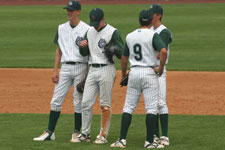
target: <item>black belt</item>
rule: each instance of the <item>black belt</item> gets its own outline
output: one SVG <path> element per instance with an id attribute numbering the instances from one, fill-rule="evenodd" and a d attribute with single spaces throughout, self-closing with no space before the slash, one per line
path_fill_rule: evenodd
<path id="1" fill-rule="evenodd" d="M 108 65 L 106 64 L 90 64 L 90 66 L 98 68 L 99 67 L 103 67 Z"/>
<path id="2" fill-rule="evenodd" d="M 135 66 L 131 66 L 130 68 L 137 67 L 149 67 L 154 68 L 156 66 L 146 66 L 134 65 Z"/>
<path id="3" fill-rule="evenodd" d="M 75 65 L 80 63 L 82 62 L 65 62 L 65 64 Z"/>

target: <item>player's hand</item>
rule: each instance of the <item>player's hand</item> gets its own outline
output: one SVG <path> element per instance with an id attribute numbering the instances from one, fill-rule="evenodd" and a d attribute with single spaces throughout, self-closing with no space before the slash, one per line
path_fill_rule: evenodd
<path id="1" fill-rule="evenodd" d="M 88 46 L 88 44 L 87 40 L 82 40 L 80 44 L 80 47 L 83 48 Z"/>
<path id="2" fill-rule="evenodd" d="M 157 59 L 160 59 L 160 52 L 157 56 Z"/>
<path id="3" fill-rule="evenodd" d="M 52 80 L 53 83 L 58 83 L 59 79 L 59 75 L 58 71 L 53 71 Z"/>
<path id="4" fill-rule="evenodd" d="M 160 77 L 163 73 L 163 69 L 162 69 L 158 67 L 153 67 L 153 69 L 158 76 Z"/>

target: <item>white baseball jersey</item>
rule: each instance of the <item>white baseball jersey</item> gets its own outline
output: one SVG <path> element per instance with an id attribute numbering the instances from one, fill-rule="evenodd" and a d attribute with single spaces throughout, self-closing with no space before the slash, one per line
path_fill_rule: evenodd
<path id="1" fill-rule="evenodd" d="M 90 26 L 85 23 L 82 21 L 80 21 L 80 22 L 76 27 L 72 28 L 69 21 L 65 23 L 58 26 L 58 43 L 62 53 L 61 62 L 86 62 L 88 61 L 88 57 L 84 57 L 80 55 L 79 50 L 79 46 L 81 41 L 82 41 L 85 34 L 90 27 Z"/>
<path id="2" fill-rule="evenodd" d="M 154 32 L 148 29 L 136 29 L 136 30 L 128 34 L 126 38 L 126 43 L 129 49 L 130 56 L 129 57 L 130 66 L 131 68 L 134 66 L 145 66 L 143 67 L 152 66 L 156 66 L 157 64 L 157 60 L 156 56 L 158 52 L 153 48 L 153 44 L 152 44 L 154 33 Z M 153 71 L 151 72 L 155 74 L 155 72 Z"/>
<path id="3" fill-rule="evenodd" d="M 110 64 L 110 63 L 106 57 L 104 53 L 105 50 L 104 49 L 105 45 L 109 43 L 111 40 L 113 34 L 116 29 L 117 28 L 112 27 L 112 26 L 108 24 L 100 31 L 96 31 L 94 27 L 91 27 L 89 31 L 88 29 L 87 36 L 88 42 L 88 46 L 90 51 L 89 64 Z"/>
<path id="4" fill-rule="evenodd" d="M 167 29 L 162 23 L 157 29 L 154 29 L 153 25 L 150 29 L 150 30 L 159 34 L 160 34 L 162 30 Z M 167 53 L 167 57 L 166 64 L 168 64 L 169 55 L 170 51 L 169 49 L 169 45 L 168 44 Z M 160 60 L 158 60 L 158 66 L 160 64 Z"/>

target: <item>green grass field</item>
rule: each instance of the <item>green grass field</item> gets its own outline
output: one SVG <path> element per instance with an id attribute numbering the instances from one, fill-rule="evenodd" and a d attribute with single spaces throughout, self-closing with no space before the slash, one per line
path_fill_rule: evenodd
<path id="1" fill-rule="evenodd" d="M 173 35 L 173 42 L 170 47 L 171 51 L 170 62 L 168 66 L 168 70 L 221 71 L 225 71 L 225 54 L 224 50 L 225 44 L 224 40 L 225 36 L 224 23 L 225 25 L 225 3 L 219 3 L 215 4 L 176 4 L 162 5 L 164 9 L 164 15 L 163 22 L 171 31 Z M 54 5 L 52 6 L 0 6 L 0 18 L 1 22 L 0 27 L 0 67 L 29 67 L 46 68 L 53 67 L 54 61 L 54 57 L 56 45 L 52 42 L 56 32 L 58 25 L 67 21 L 66 11 L 62 9 L 63 5 Z M 110 5 L 87 5 L 82 7 L 82 13 L 80 18 L 89 24 L 88 14 L 93 7 L 101 7 L 105 12 L 106 21 L 119 29 L 124 40 L 127 34 L 139 26 L 138 21 L 138 15 L 141 10 L 150 6 L 148 5 L 118 5 L 114 6 Z M 119 61 L 117 61 L 117 69 L 120 69 Z"/>
<path id="2" fill-rule="evenodd" d="M 112 149 L 109 145 L 119 137 L 120 127 L 121 115 L 113 115 L 108 140 L 109 142 L 105 145 L 96 145 L 92 143 L 69 143 L 73 129 L 73 115 L 66 114 L 62 114 L 58 122 L 56 129 L 56 141 L 35 142 L 31 140 L 33 137 L 38 136 L 47 128 L 48 119 L 48 115 L 44 114 L 0 114 L 0 150 L 41 150 L 39 149 L 58 150 L 82 149 L 89 150 L 99 150 L 97 149 L 107 150 Z M 171 142 L 171 146 L 164 149 L 167 150 L 224 150 L 225 144 L 224 127 L 225 121 L 224 116 L 205 116 L 183 115 L 170 115 L 169 122 L 169 134 Z M 145 133 L 145 115 L 133 115 L 132 123 L 129 129 L 127 140 L 127 150 L 134 150 L 145 149 L 143 147 L 146 134 Z M 94 115 L 93 119 L 92 128 L 92 140 L 94 140 L 99 131 L 100 121 L 100 115 Z"/>
<path id="3" fill-rule="evenodd" d="M 189 71 L 225 71 L 225 53 L 224 49 L 225 45 L 225 32 L 224 28 L 225 20 L 225 2 L 218 4 L 176 4 L 162 5 L 165 11 L 163 22 L 171 31 L 173 35 L 173 42 L 170 47 L 171 51 L 168 67 L 168 70 Z M 67 21 L 66 11 L 62 9 L 63 5 L 56 5 L 52 6 L 0 6 L 0 68 L 53 68 L 55 51 L 56 46 L 53 41 L 58 25 Z M 38 150 L 42 149 L 55 150 L 86 149 L 84 150 L 110 149 L 109 145 L 117 139 L 119 135 L 121 115 L 113 115 L 110 131 L 108 139 L 109 143 L 105 145 L 95 145 L 91 143 L 69 143 L 73 129 L 73 115 L 62 114 L 56 128 L 56 141 L 37 142 L 33 142 L 32 138 L 39 135 L 47 128 L 48 118 L 48 114 L 0 114 L 0 150 Z M 170 115 L 169 122 L 169 134 L 172 145 L 164 149 L 171 150 L 223 150 L 225 146 L 224 126 L 225 122 L 224 116 L 206 116 L 184 115 Z M 148 5 L 88 5 L 82 7 L 82 13 L 80 17 L 83 21 L 89 23 L 88 15 L 91 9 L 95 7 L 101 7 L 105 12 L 107 22 L 119 29 L 124 40 L 127 34 L 138 27 L 138 15 L 141 10 L 150 6 Z M 129 130 L 126 149 L 133 150 L 143 149 L 145 137 L 145 115 L 134 115 L 131 126 Z M 92 128 L 92 141 L 98 133 L 100 124 L 100 116 L 94 114 Z M 117 59 L 116 66 L 120 70 L 120 63 Z"/>

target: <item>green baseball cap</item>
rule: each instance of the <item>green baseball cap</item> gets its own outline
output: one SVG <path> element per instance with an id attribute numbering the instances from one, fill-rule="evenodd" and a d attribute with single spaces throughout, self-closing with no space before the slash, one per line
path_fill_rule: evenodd
<path id="1" fill-rule="evenodd" d="M 152 4 L 150 7 L 150 11 L 152 11 L 155 15 L 155 13 L 163 15 L 163 9 L 160 5 L 156 4 Z"/>
<path id="2" fill-rule="evenodd" d="M 146 9 L 145 9 L 141 11 L 139 15 L 139 20 L 144 21 L 142 22 L 152 21 L 153 17 L 153 15 L 152 11 L 150 11 Z"/>
<path id="3" fill-rule="evenodd" d="M 89 15 L 90 19 L 90 26 L 94 26 L 94 27 L 98 26 L 100 22 L 104 16 L 104 13 L 102 9 L 98 8 L 93 8 L 95 9 L 92 9 Z"/>
<path id="4" fill-rule="evenodd" d="M 73 0 L 72 0 L 68 2 L 67 6 L 62 9 L 66 9 L 72 11 L 77 10 L 81 10 L 81 6 L 80 2 Z"/>

